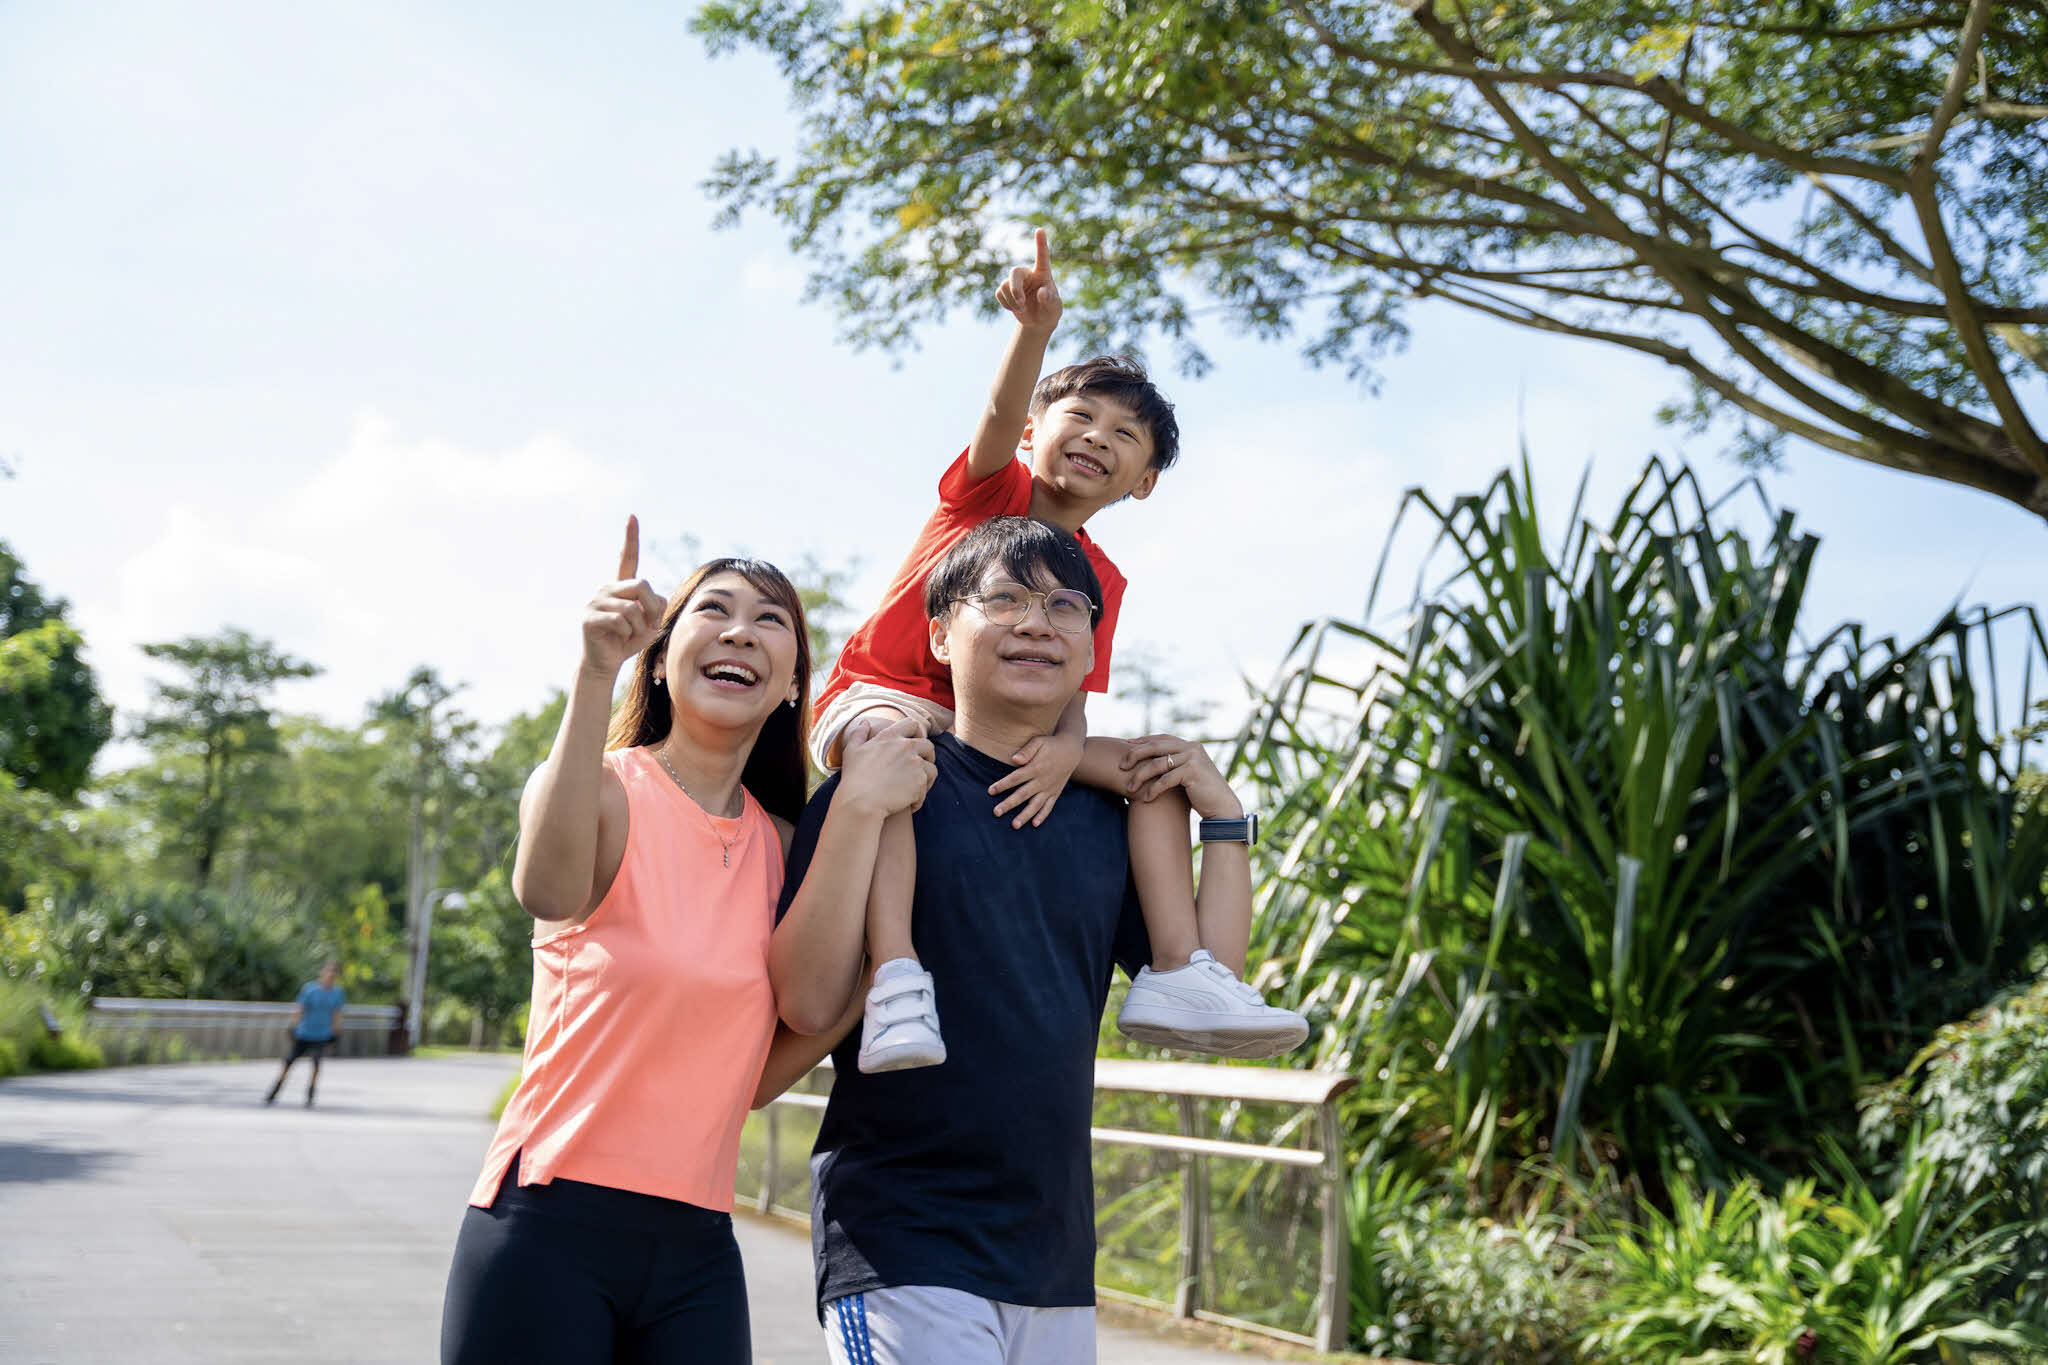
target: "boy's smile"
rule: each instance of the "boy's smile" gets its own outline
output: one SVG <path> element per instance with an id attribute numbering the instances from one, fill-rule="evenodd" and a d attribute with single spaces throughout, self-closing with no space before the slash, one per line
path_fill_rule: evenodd
<path id="1" fill-rule="evenodd" d="M 1082 517 L 1128 495 L 1142 499 L 1150 493 L 1158 472 L 1151 468 L 1154 443 L 1148 428 L 1129 404 L 1106 394 L 1085 392 L 1060 399 L 1029 419 L 1021 440 L 1030 458 L 1035 483 L 1057 506 L 1043 510 L 1079 512 Z"/>

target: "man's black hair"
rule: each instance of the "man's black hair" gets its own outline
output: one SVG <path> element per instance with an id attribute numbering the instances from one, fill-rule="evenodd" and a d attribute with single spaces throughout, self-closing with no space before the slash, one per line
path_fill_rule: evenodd
<path id="1" fill-rule="evenodd" d="M 1163 472 L 1176 462 L 1179 450 L 1179 428 L 1172 403 L 1166 399 L 1137 360 L 1122 355 L 1105 355 L 1059 369 L 1043 377 L 1033 391 L 1028 410 L 1035 417 L 1060 400 L 1074 395 L 1101 394 L 1126 403 L 1151 435 L 1153 447 L 1149 468 Z"/>
<path id="2" fill-rule="evenodd" d="M 1062 529 L 1026 516 L 1006 516 L 989 519 L 972 529 L 953 546 L 928 577 L 925 587 L 925 607 L 929 619 L 945 617 L 954 603 L 981 590 L 990 566 L 999 566 L 1009 578 L 1028 588 L 1038 588 L 1046 581 L 1085 593 L 1092 603 L 1091 626 L 1099 623 L 1103 612 L 1103 592 L 1099 580 L 1077 538 Z"/>

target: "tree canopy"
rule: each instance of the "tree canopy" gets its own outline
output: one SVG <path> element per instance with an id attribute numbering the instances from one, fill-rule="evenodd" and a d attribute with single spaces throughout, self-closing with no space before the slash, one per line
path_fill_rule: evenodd
<path id="1" fill-rule="evenodd" d="M 143 645 L 144 655 L 176 667 L 182 675 L 177 681 L 151 681 L 154 705 L 137 732 L 162 757 L 174 760 L 158 768 L 158 802 L 169 822 L 184 833 L 198 885 L 207 885 L 224 836 L 256 798 L 262 762 L 279 752 L 279 734 L 269 698 L 279 683 L 315 676 L 320 669 L 238 629 L 229 628 L 217 635 Z"/>
<path id="2" fill-rule="evenodd" d="M 1098 345 L 1164 333 L 1194 369 L 1207 363 L 1192 328 L 1201 299 L 1262 338 L 1306 329 L 1308 356 L 1370 380 L 1377 357 L 1403 340 L 1409 302 L 1433 297 L 1530 328 L 1605 342 L 1664 362 L 1684 374 L 1692 396 L 1665 413 L 1700 428 L 1726 421 L 1746 458 L 1774 460 L 1791 436 L 1870 462 L 1982 489 L 2048 518 L 2048 448 L 2038 420 L 2048 383 L 2048 135 L 2048 6 L 2038 1 L 1771 0 L 1751 5 L 1622 1 L 1531 6 L 1296 0 L 914 0 L 843 11 L 824 0 L 712 0 L 695 21 L 714 50 L 757 46 L 778 61 L 805 121 L 794 158 L 732 152 L 710 182 L 731 216 L 768 208 L 815 264 L 810 293 L 838 305 L 855 340 L 892 346 L 960 304 L 988 307 L 989 282 L 1011 264 L 1017 219 L 1052 228 L 1070 314 Z"/>
<path id="3" fill-rule="evenodd" d="M 5 543 L 0 541 L 0 768 L 15 784 L 69 801 L 87 780 L 94 757 L 112 735 L 112 713 L 98 693 L 95 676 L 81 656 L 83 637 L 66 618 L 70 606 L 64 599 L 46 597 Z"/>

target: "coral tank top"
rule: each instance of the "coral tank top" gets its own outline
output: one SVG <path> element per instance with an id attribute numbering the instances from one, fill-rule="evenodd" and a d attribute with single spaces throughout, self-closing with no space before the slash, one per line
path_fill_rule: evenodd
<path id="1" fill-rule="evenodd" d="M 737 818 L 712 818 L 679 790 L 650 752 L 637 748 L 609 751 L 604 759 L 626 788 L 629 824 L 623 860 L 607 894 L 584 922 L 548 933 L 533 944 L 533 988 L 521 1080 L 507 1106 L 469 1203 L 488 1208 L 516 1153 L 519 1185 L 543 1184 L 559 1177 L 672 1199 L 723 1212 L 732 1208 L 739 1139 L 773 1034 L 776 1016 L 766 957 L 784 865 L 775 827 L 749 793 Z"/>

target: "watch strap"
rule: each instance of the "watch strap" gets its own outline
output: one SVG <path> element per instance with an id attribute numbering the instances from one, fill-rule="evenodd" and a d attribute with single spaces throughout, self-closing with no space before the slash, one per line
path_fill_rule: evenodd
<path id="1" fill-rule="evenodd" d="M 1254 845 L 1257 841 L 1258 817 L 1255 813 L 1247 813 L 1244 817 L 1233 818 L 1201 819 L 1198 826 L 1199 838 L 1202 843 L 1233 842 Z"/>

